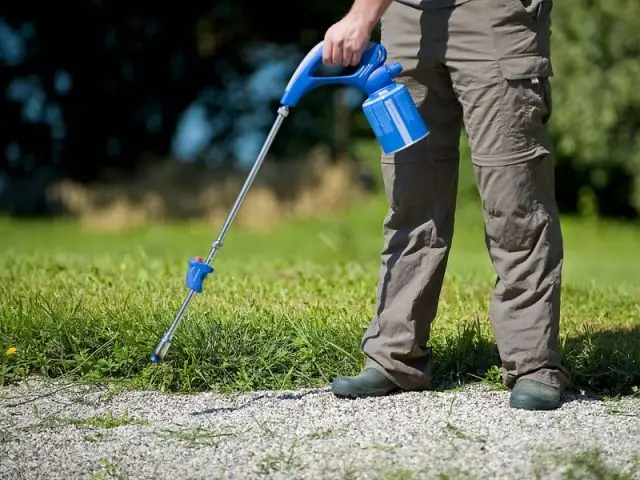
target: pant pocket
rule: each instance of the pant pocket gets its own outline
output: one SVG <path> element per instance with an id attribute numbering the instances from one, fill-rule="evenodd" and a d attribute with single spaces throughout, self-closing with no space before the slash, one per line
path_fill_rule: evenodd
<path id="1" fill-rule="evenodd" d="M 542 142 L 547 143 L 545 126 L 549 121 L 552 110 L 550 79 L 553 75 L 551 60 L 545 56 L 531 55 L 521 57 L 505 58 L 498 61 L 501 78 L 502 92 L 501 98 L 502 118 L 504 122 L 505 133 L 518 142 L 522 148 L 537 146 Z"/>

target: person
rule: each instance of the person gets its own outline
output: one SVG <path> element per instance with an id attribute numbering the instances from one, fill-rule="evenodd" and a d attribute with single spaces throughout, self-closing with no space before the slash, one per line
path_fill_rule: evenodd
<path id="1" fill-rule="evenodd" d="M 552 109 L 550 78 L 553 74 L 550 53 L 552 0 L 355 0 L 347 14 L 325 31 L 322 55 L 325 65 L 357 65 L 377 23 L 390 61 L 401 63 L 404 72 L 396 79 L 407 87 L 431 133 L 426 138 L 397 153 L 380 157 L 388 212 L 384 220 L 384 241 L 377 292 L 377 309 L 361 342 L 366 366 L 357 376 L 338 376 L 332 380 L 332 392 L 339 397 L 383 396 L 393 392 L 424 390 L 432 386 L 432 357 L 429 342 L 431 324 L 435 316 L 452 241 L 459 165 L 459 142 L 462 126 L 467 132 L 476 182 L 481 199 L 487 249 L 497 277 L 490 305 L 490 318 L 502 364 L 502 379 L 510 391 L 510 407 L 537 411 L 557 408 L 571 378 L 562 363 L 559 340 L 561 278 L 564 254 L 562 233 L 555 196 L 553 150 L 547 128 Z"/>

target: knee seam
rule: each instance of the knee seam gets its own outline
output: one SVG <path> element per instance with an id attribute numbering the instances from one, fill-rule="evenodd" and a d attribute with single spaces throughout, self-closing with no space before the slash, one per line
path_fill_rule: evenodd
<path id="1" fill-rule="evenodd" d="M 482 167 L 497 167 L 514 165 L 528 162 L 553 153 L 550 150 L 543 146 L 540 145 L 533 148 L 518 152 L 502 155 L 485 155 L 472 154 L 472 163 L 477 166 Z"/>

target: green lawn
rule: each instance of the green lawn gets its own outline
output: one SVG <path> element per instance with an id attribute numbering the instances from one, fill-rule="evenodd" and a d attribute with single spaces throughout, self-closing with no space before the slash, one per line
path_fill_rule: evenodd
<path id="1" fill-rule="evenodd" d="M 263 233 L 251 233 L 232 228 L 214 266 L 217 271 L 206 279 L 204 293 L 194 298 L 163 365 L 150 364 L 148 357 L 169 325 L 186 292 L 184 280 L 188 258 L 205 255 L 220 226 L 203 224 L 162 225 L 121 233 L 88 232 L 69 222 L 0 222 L 0 383 L 10 382 L 30 373 L 77 378 L 125 380 L 128 385 L 181 391 L 303 387 L 326 385 L 335 374 L 355 374 L 363 364 L 359 341 L 373 311 L 384 205 L 379 197 L 354 205 L 349 211 L 324 218 L 297 222 Z M 630 393 L 640 382 L 640 227 L 564 218 L 566 256 L 562 335 L 566 362 L 574 377 L 574 387 L 607 394 Z M 485 250 L 478 202 L 465 202 L 459 210 L 453 249 L 433 339 L 439 384 L 482 379 L 495 381 L 499 361 L 486 311 L 494 275 Z M 7 355 L 10 346 L 17 350 Z"/>

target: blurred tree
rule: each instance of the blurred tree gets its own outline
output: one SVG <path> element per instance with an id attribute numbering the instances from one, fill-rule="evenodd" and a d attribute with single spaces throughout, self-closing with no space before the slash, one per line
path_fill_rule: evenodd
<path id="1" fill-rule="evenodd" d="M 289 77 L 304 54 L 323 36 L 325 29 L 347 10 L 351 1 L 268 4 L 246 0 L 188 1 L 178 5 L 77 0 L 64 6 L 38 2 L 5 2 L 0 10 L 0 111 L 4 117 L 0 131 L 0 208 L 15 213 L 37 213 L 49 208 L 42 194 L 50 181 L 63 177 L 88 183 L 113 171 L 131 172 L 147 157 L 173 155 L 224 166 L 252 161 L 275 117 L 278 100 Z M 565 0 L 555 3 L 553 13 L 554 113 L 551 126 L 558 152 L 558 194 L 563 210 L 595 209 L 598 213 L 633 216 L 640 210 L 640 90 L 634 87 L 640 72 L 640 4 L 634 0 Z M 330 143 L 341 153 L 352 137 L 372 135 L 361 113 L 357 94 L 349 102 L 352 120 L 345 119 L 344 92 L 329 92 L 327 88 L 308 94 L 285 123 L 271 150 L 282 158 L 292 158 L 316 142 Z"/>
<path id="2" fill-rule="evenodd" d="M 5 3 L 0 10 L 0 110 L 4 118 L 0 132 L 0 207 L 14 213 L 35 213 L 47 208 L 43 193 L 47 183 L 61 176 L 88 183 L 111 171 L 132 172 L 146 156 L 166 156 L 176 151 L 176 129 L 190 112 L 205 112 L 196 127 L 177 139 L 188 145 L 199 127 L 205 142 L 190 150 L 190 158 L 199 157 L 217 163 L 232 162 L 242 151 L 247 158 L 256 152 L 241 149 L 250 143 L 255 151 L 274 119 L 277 102 L 287 78 L 305 51 L 322 38 L 325 28 L 349 6 L 347 1 L 324 4 L 308 1 L 288 4 L 285 12 L 270 5 L 244 1 L 183 2 L 178 6 L 159 3 L 120 3 L 84 0 L 65 4 L 66 9 L 54 4 L 26 2 Z M 294 119 L 285 123 L 284 133 L 273 146 L 273 153 L 288 152 L 331 138 L 331 105 L 316 94 L 302 102 Z M 272 65 L 279 67 L 269 75 Z"/>
<path id="3" fill-rule="evenodd" d="M 555 74 L 553 80 L 553 117 L 551 122 L 558 154 L 558 194 L 564 209 L 578 209 L 581 204 L 594 206 L 601 215 L 635 216 L 640 210 L 640 90 L 637 85 L 640 74 L 640 3 L 636 0 L 564 0 L 554 4 L 552 30 L 553 62 Z"/>

